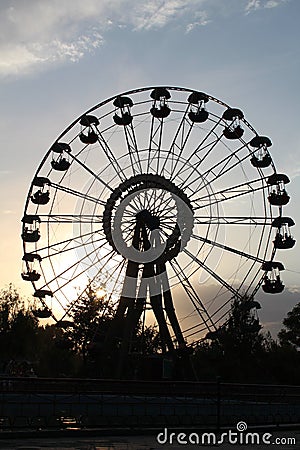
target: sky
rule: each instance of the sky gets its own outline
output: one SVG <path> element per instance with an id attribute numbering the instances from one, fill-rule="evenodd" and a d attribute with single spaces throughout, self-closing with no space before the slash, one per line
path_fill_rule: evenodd
<path id="1" fill-rule="evenodd" d="M 109 97 L 133 88 L 158 85 L 181 86 L 205 92 L 243 110 L 246 118 L 258 132 L 271 138 L 273 142 L 272 153 L 278 172 L 287 174 L 292 179 L 287 189 L 292 198 L 284 213 L 295 220 L 294 237 L 299 240 L 300 211 L 298 205 L 300 186 L 299 78 L 300 74 L 299 26 L 300 0 L 84 0 L 50 0 L 46 2 L 35 0 L 2 0 L 0 4 L 0 150 L 1 154 L 0 183 L 1 238 L 0 243 L 0 287 L 4 287 L 12 281 L 24 295 L 31 295 L 31 288 L 20 279 L 22 253 L 21 224 L 27 192 L 34 174 L 45 153 L 56 138 L 72 121 L 92 106 Z M 286 269 L 283 275 L 286 289 L 280 297 L 260 294 L 264 304 L 260 316 L 267 329 L 278 330 L 283 317 L 300 299 L 300 270 L 297 246 L 281 256 Z"/>

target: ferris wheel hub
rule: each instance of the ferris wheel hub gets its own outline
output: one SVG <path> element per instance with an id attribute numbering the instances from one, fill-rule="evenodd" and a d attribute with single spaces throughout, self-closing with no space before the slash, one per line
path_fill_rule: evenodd
<path id="1" fill-rule="evenodd" d="M 139 221 L 145 224 L 149 229 L 150 230 L 159 229 L 160 225 L 160 220 L 157 216 L 152 214 L 149 210 L 145 209 L 143 210 L 138 212 L 135 216 L 137 221 Z"/>
<path id="2" fill-rule="evenodd" d="M 118 240 L 125 223 L 131 219 L 132 223 L 131 227 L 134 232 L 134 222 L 139 222 L 146 226 L 150 232 L 157 230 L 161 231 L 161 237 L 165 240 L 167 247 L 173 246 L 176 244 L 183 248 L 188 241 L 191 235 L 193 227 L 193 213 L 190 201 L 186 194 L 170 180 L 161 175 L 148 173 L 144 173 L 133 176 L 119 184 L 113 191 L 107 201 L 104 209 L 103 220 L 103 230 L 109 243 L 118 253 L 122 253 L 113 236 L 117 226 L 119 227 Z M 127 217 L 127 221 L 122 222 L 125 216 Z"/>

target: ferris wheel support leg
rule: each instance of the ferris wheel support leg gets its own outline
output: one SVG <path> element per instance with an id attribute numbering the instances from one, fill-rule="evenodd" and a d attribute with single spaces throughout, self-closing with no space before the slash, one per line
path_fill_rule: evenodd
<path id="1" fill-rule="evenodd" d="M 157 280 L 155 276 L 154 264 L 147 264 L 147 274 L 149 278 L 149 288 L 150 302 L 159 327 L 159 332 L 161 340 L 163 352 L 164 354 L 167 350 L 171 353 L 175 352 L 174 351 L 174 345 L 166 322 L 164 314 L 162 298 L 160 282 L 160 279 Z"/>
<path id="2" fill-rule="evenodd" d="M 134 325 L 134 318 L 135 314 L 134 307 L 134 299 L 131 299 L 124 322 L 124 326 L 122 336 L 121 346 L 119 351 L 117 363 L 116 365 L 115 376 L 116 379 L 121 379 L 125 377 L 127 372 L 125 367 L 127 358 L 130 351 L 131 339 L 132 334 Z"/>
<path id="3" fill-rule="evenodd" d="M 137 292 L 137 281 L 139 273 L 140 264 L 129 260 L 127 265 L 126 274 L 123 286 L 122 293 L 116 313 L 114 321 L 115 325 L 115 334 L 117 331 L 116 325 L 121 331 L 121 345 L 117 357 L 117 363 L 115 373 L 115 378 L 121 379 L 126 373 L 125 364 L 129 354 L 133 334 L 137 326 L 145 304 L 147 295 L 147 289 L 144 282 Z M 137 220 L 135 227 L 132 245 L 135 249 L 139 249 L 141 245 L 147 248 L 150 244 L 145 233 L 145 226 Z M 146 279 L 149 275 L 149 268 L 147 264 L 145 264 L 143 269 L 142 278 Z"/>
<path id="4" fill-rule="evenodd" d="M 165 308 L 166 313 L 168 317 L 172 328 L 176 337 L 179 346 L 182 347 L 187 345 L 183 337 L 183 335 L 176 315 L 171 292 L 167 275 L 166 268 L 165 264 L 161 264 L 157 266 L 157 272 L 160 276 L 161 281 Z"/>

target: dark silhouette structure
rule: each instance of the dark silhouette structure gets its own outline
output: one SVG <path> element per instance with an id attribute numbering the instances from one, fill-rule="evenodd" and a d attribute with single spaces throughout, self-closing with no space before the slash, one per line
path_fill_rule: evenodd
<path id="1" fill-rule="evenodd" d="M 32 284 L 37 305 L 34 314 L 38 319 L 50 319 L 63 330 L 69 328 L 80 298 L 89 291 L 95 280 L 101 279 L 107 299 L 114 304 L 114 313 L 100 331 L 94 333 L 94 345 L 114 378 L 170 378 L 190 380 L 195 378 L 190 356 L 196 343 L 208 333 L 215 333 L 231 312 L 232 299 L 241 300 L 246 295 L 251 305 L 257 305 L 254 299 L 259 288 L 270 294 L 279 294 L 285 289 L 280 275 L 285 266 L 275 258 L 276 253 L 293 248 L 295 241 L 290 230 L 295 221 L 283 215 L 283 209 L 290 199 L 285 187 L 290 181 L 287 175 L 277 172 L 270 150 L 272 143 L 269 138 L 258 134 L 245 118 L 243 111 L 203 92 L 179 87 L 158 86 L 131 90 L 105 100 L 90 109 L 71 124 L 50 147 L 38 168 L 29 189 L 24 210 L 22 236 L 24 252 L 22 278 Z M 146 328 L 155 323 L 160 342 L 160 354 L 150 355 L 144 350 L 140 337 Z M 198 281 L 204 277 L 218 286 L 208 299 L 208 283 L 203 287 Z"/>

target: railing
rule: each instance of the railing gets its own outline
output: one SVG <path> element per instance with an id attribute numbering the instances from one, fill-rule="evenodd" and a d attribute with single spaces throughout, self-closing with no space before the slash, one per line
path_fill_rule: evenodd
<path id="1" fill-rule="evenodd" d="M 259 425 L 300 424 L 300 386 L 253 385 L 231 384 L 218 382 L 214 383 L 173 382 L 167 381 L 157 382 L 75 379 L 15 378 L 1 378 L 0 383 L 0 429 L 27 429 L 113 427 L 137 429 L 149 427 L 160 428 L 165 426 L 178 427 L 218 428 L 222 426 L 231 426 L 242 420 L 248 424 Z"/>

